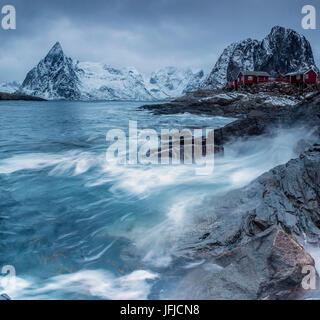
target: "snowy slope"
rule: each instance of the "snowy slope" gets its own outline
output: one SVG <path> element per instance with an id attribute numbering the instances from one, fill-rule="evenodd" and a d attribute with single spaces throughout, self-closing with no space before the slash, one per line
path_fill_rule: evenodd
<path id="1" fill-rule="evenodd" d="M 81 94 L 78 87 L 79 81 L 74 69 L 72 59 L 65 56 L 59 42 L 57 42 L 48 53 L 45 58 L 40 61 L 39 64 L 28 73 L 18 92 L 41 97 L 48 99 L 61 99 L 61 98 L 74 100 L 80 98 Z"/>
<path id="2" fill-rule="evenodd" d="M 198 71 L 200 72 L 194 74 L 191 69 L 180 69 L 172 66 L 164 68 L 152 73 L 148 83 L 147 84 L 147 89 L 155 98 L 160 99 L 180 96 L 188 91 L 192 91 L 199 86 L 201 80 L 203 79 L 204 75 L 203 71 Z"/>
<path id="3" fill-rule="evenodd" d="M 4 92 L 13 93 L 18 90 L 22 83 L 14 81 L 12 82 L 6 82 L 0 83 L 0 92 Z"/>
<path id="4" fill-rule="evenodd" d="M 274 76 L 307 69 L 312 68 L 317 69 L 310 44 L 303 35 L 301 35 L 293 30 L 275 26 L 267 37 L 261 41 L 249 39 L 232 44 L 225 49 L 209 75 L 200 85 L 201 88 L 210 89 L 222 88 L 230 77 L 236 77 L 240 70 L 254 71 L 253 70 L 265 71 Z"/>
<path id="5" fill-rule="evenodd" d="M 257 40 L 248 39 L 243 41 L 231 44 L 224 50 L 222 54 L 219 58 L 213 69 L 206 79 L 199 85 L 203 88 L 214 89 L 223 87 L 230 76 L 236 76 L 240 69 L 250 70 L 254 70 L 254 62 L 253 53 L 256 49 L 259 44 Z"/>
<path id="6" fill-rule="evenodd" d="M 134 67 L 126 68 L 114 68 L 103 63 L 87 62 L 75 62 L 70 58 L 66 57 L 62 49 L 61 45 L 57 42 L 49 52 L 46 57 L 39 62 L 39 64 L 28 73 L 19 91 L 19 92 L 37 96 L 48 99 L 93 100 L 127 100 L 146 101 L 167 99 L 180 96 L 186 92 L 197 88 L 204 75 L 202 71 L 194 74 L 190 69 L 180 69 L 173 67 L 169 67 L 162 69 L 148 77 L 140 73 Z"/>
<path id="7" fill-rule="evenodd" d="M 79 89 L 83 99 L 110 100 L 153 100 L 154 98 L 146 88 L 143 76 L 134 68 L 130 68 L 116 69 L 101 63 L 87 62 L 78 62 L 75 66 L 77 76 L 80 82 Z"/>

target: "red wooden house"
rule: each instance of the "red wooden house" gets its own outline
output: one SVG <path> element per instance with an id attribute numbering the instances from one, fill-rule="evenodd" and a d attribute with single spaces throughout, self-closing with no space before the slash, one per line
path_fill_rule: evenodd
<path id="1" fill-rule="evenodd" d="M 269 80 L 270 75 L 266 72 L 258 71 L 240 71 L 237 78 L 239 86 L 240 85 L 246 85 L 255 84 L 259 83 L 268 82 Z"/>
<path id="2" fill-rule="evenodd" d="M 316 83 L 317 81 L 317 73 L 312 69 L 308 70 L 308 71 L 304 73 L 304 82 L 307 83 Z"/>
<path id="3" fill-rule="evenodd" d="M 289 78 L 290 83 L 298 84 L 303 83 L 303 73 L 299 72 L 291 72 L 293 73 L 288 73 L 287 75 Z"/>
<path id="4" fill-rule="evenodd" d="M 286 75 L 279 74 L 275 79 L 276 82 L 290 82 L 290 76 L 286 76 Z"/>
<path id="5" fill-rule="evenodd" d="M 289 79 L 290 83 L 301 84 L 299 83 L 304 83 L 315 84 L 317 81 L 317 73 L 312 69 L 307 70 L 309 71 L 301 72 L 295 72 L 287 74 L 286 76 L 288 76 L 290 80 Z"/>

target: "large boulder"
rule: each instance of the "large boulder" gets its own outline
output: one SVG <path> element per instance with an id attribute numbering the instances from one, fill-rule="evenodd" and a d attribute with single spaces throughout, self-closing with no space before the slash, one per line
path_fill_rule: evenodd
<path id="1" fill-rule="evenodd" d="M 246 242 L 253 236 L 257 221 L 263 221 L 267 225 L 276 225 L 290 235 L 294 236 L 301 242 L 320 243 L 320 145 L 315 145 L 306 152 L 301 154 L 299 158 L 291 160 L 287 163 L 276 167 L 259 177 L 248 185 L 240 189 L 232 191 L 222 196 L 217 196 L 210 200 L 210 210 L 209 215 L 210 219 L 206 219 L 196 227 L 199 232 L 192 231 L 190 235 L 185 235 L 182 248 L 186 247 L 188 252 L 210 252 L 218 255 L 227 249 L 232 249 L 241 244 Z"/>
<path id="2" fill-rule="evenodd" d="M 277 227 L 273 226 L 263 231 L 259 232 L 249 241 L 230 251 L 226 251 L 222 254 L 209 260 L 189 273 L 183 280 L 175 295 L 181 299 L 284 299 L 295 298 L 304 293 L 302 286 L 302 280 L 306 275 L 302 272 L 303 266 L 314 266 L 314 261 L 310 255 L 300 246 L 296 240 Z"/>
<path id="3" fill-rule="evenodd" d="M 209 202 L 210 210 L 208 216 L 189 233 L 183 235 L 179 246 L 180 253 L 193 261 L 198 261 L 202 259 L 206 262 L 192 271 L 184 278 L 178 291 L 177 297 L 187 299 L 285 299 L 294 298 L 303 293 L 301 282 L 305 274 L 302 273 L 303 266 L 315 266 L 312 258 L 303 248 L 306 242 L 320 244 L 320 145 L 316 144 L 297 158 L 277 167 L 262 175 L 245 187 L 214 198 Z"/>

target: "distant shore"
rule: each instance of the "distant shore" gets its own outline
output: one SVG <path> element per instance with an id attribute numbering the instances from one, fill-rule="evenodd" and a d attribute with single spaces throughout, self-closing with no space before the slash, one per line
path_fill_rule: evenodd
<path id="1" fill-rule="evenodd" d="M 33 101 L 45 101 L 47 100 L 39 97 L 38 97 L 22 94 L 12 93 L 0 92 L 0 100 L 16 100 Z"/>

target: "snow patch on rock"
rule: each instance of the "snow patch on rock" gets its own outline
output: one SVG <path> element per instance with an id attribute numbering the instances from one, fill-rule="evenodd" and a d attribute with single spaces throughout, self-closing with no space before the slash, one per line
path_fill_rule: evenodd
<path id="1" fill-rule="evenodd" d="M 39 62 L 39 64 L 28 73 L 19 91 L 26 94 L 42 97 L 48 99 L 91 100 L 126 100 L 147 101 L 168 99 L 178 97 L 189 91 L 195 90 L 204 78 L 204 74 L 202 70 L 194 74 L 190 69 L 181 69 L 173 67 L 167 67 L 151 74 L 151 78 L 146 76 L 133 67 L 125 68 L 116 68 L 102 63 L 92 62 L 84 62 L 74 61 L 70 58 L 65 56 L 60 43 L 57 42 L 49 52 L 46 57 Z"/>

